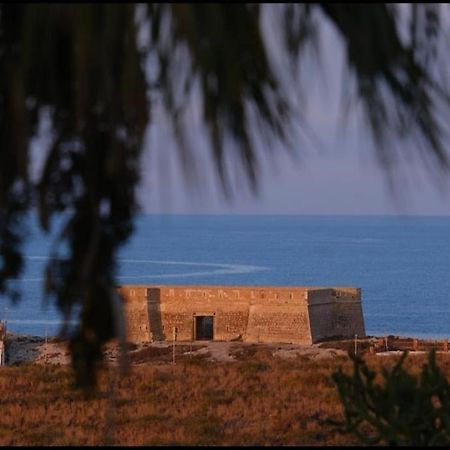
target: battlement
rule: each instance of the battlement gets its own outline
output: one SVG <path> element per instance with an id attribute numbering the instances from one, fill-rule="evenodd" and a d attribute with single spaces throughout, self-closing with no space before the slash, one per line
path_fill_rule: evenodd
<path id="1" fill-rule="evenodd" d="M 284 342 L 310 344 L 324 338 L 339 337 L 365 336 L 364 324 L 361 303 L 361 292 L 360 288 L 338 287 L 327 288 L 321 287 L 273 286 L 141 285 L 127 285 L 117 287 L 123 299 L 127 323 L 128 341 L 155 341 L 171 339 L 175 329 L 178 341 L 188 341 L 201 339 L 228 340 L 240 339 L 247 342 Z"/>

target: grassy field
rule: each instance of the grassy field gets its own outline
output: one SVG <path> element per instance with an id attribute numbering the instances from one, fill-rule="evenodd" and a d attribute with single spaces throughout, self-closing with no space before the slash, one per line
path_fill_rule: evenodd
<path id="1" fill-rule="evenodd" d="M 68 367 L 30 365 L 0 368 L 0 445 L 100 445 L 107 444 L 130 445 L 349 445 L 357 443 L 353 436 L 339 433 L 332 421 L 343 420 L 342 411 L 334 384 L 329 375 L 340 366 L 350 370 L 351 366 L 348 356 L 316 361 L 303 357 L 284 359 L 274 357 L 270 351 L 257 344 L 243 348 L 236 347 L 235 354 L 239 359 L 234 362 L 210 362 L 203 357 L 179 358 L 174 366 L 170 361 L 170 349 L 153 351 L 147 348 L 145 354 L 136 355 L 128 375 L 120 378 L 115 370 L 106 368 L 101 371 L 98 393 L 88 398 L 72 387 L 72 374 Z M 367 354 L 366 358 L 371 366 L 392 365 L 399 357 L 381 357 Z M 406 367 L 417 372 L 426 359 L 425 355 L 408 356 Z M 450 372 L 450 355 L 438 356 L 439 365 L 448 376 Z"/>

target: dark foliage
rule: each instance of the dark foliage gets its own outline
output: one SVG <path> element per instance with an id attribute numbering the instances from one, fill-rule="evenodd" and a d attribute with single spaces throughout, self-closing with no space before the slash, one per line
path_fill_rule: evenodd
<path id="1" fill-rule="evenodd" d="M 402 367 L 408 352 L 405 352 L 392 370 L 382 368 L 383 385 L 376 382 L 376 372 L 369 369 L 365 361 L 357 356 L 350 354 L 354 364 L 352 375 L 346 375 L 340 370 L 333 374 L 344 409 L 346 421 L 342 428 L 347 432 L 355 434 L 363 444 L 374 445 L 443 446 L 450 444 L 450 385 L 446 377 L 436 364 L 435 351 L 429 353 L 428 363 L 424 365 L 419 376 L 415 376 Z"/>

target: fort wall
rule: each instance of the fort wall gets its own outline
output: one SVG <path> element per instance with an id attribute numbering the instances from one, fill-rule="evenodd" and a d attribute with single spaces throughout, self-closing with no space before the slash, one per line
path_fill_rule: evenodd
<path id="1" fill-rule="evenodd" d="M 180 341 L 188 341 L 207 338 L 226 341 L 233 340 L 241 340 L 245 342 L 284 342 L 308 344 L 327 338 L 336 337 L 352 337 L 356 334 L 361 337 L 365 336 L 361 302 L 361 290 L 356 288 L 287 287 L 261 286 L 155 286 L 149 285 L 133 286 L 129 285 L 117 288 L 124 301 L 128 341 L 150 341 L 171 340 L 176 328 L 176 339 Z"/>

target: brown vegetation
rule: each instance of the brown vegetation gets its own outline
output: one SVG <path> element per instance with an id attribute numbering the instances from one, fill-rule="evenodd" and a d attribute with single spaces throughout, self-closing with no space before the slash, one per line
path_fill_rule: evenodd
<path id="1" fill-rule="evenodd" d="M 171 365 L 169 349 L 144 349 L 134 355 L 136 364 L 131 366 L 129 374 L 121 379 L 113 368 L 101 369 L 99 391 L 88 398 L 72 388 L 72 373 L 68 367 L 48 365 L 25 365 L 17 367 L 5 367 L 0 370 L 0 445 L 99 445 L 111 443 L 125 445 L 333 445 L 357 444 L 353 436 L 339 433 L 332 422 L 343 419 L 342 410 L 331 374 L 341 365 L 348 370 L 352 367 L 348 357 L 316 360 L 302 356 L 285 359 L 275 357 L 269 347 L 262 344 L 241 347 L 235 342 L 231 351 L 237 360 L 233 362 L 212 362 L 201 355 L 189 354 L 189 346 L 183 349 L 184 356 Z M 366 353 L 369 366 L 393 365 L 398 356 L 381 357 Z M 426 354 L 407 357 L 406 367 L 417 372 L 426 360 Z M 439 354 L 437 360 L 448 377 L 450 373 L 450 354 Z"/>

